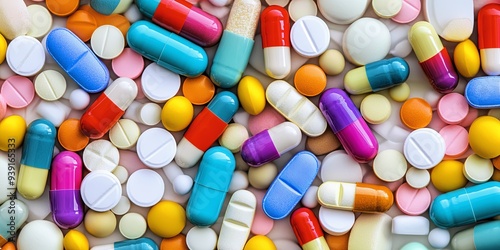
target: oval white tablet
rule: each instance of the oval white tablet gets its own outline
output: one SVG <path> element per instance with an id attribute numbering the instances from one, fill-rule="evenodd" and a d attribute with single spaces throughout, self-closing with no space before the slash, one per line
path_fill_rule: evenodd
<path id="1" fill-rule="evenodd" d="M 125 44 L 125 40 L 123 35 L 120 30 L 116 27 L 112 25 L 102 25 L 96 29 L 93 33 L 91 37 L 90 44 L 93 51 L 97 56 L 103 59 L 112 59 L 118 57 L 122 52 L 124 48 Z"/>
<path id="2" fill-rule="evenodd" d="M 180 87 L 180 78 L 179 74 L 174 73 L 171 71 L 162 67 L 155 63 L 150 63 L 144 70 L 141 77 L 142 88 L 143 92 L 148 99 L 154 102 L 160 103 L 166 101 L 176 95 Z"/>
<path id="3" fill-rule="evenodd" d="M 351 211 L 346 211 L 334 209 L 324 208 L 326 207 L 320 206 L 318 218 L 321 226 L 325 232 L 329 234 L 339 236 L 337 235 L 342 235 L 346 233 L 353 227 L 355 220 L 355 214 Z"/>
<path id="4" fill-rule="evenodd" d="M 400 216 L 395 216 L 392 220 L 392 233 L 400 235 L 427 235 L 429 232 L 429 225 L 430 225 L 429 221 L 426 217 L 422 216 L 398 215 Z"/>
<path id="5" fill-rule="evenodd" d="M 36 39 L 32 37 L 28 36 L 19 36 L 12 40 L 9 44 L 7 48 L 6 55 L 6 59 L 7 63 L 13 72 L 19 75 L 24 76 L 33 76 L 41 70 L 45 63 L 45 51 L 41 43 Z"/>
<path id="6" fill-rule="evenodd" d="M 321 19 L 315 16 L 304 16 L 296 21 L 292 26 L 290 33 L 290 37 L 292 46 L 297 53 L 302 56 L 307 58 L 311 58 L 316 57 L 320 55 L 327 50 L 330 42 L 330 32 L 328 27 L 325 22 Z"/>
<path id="7" fill-rule="evenodd" d="M 417 168 L 424 169 L 429 169 L 433 167 L 439 163 L 444 158 L 446 147 L 445 142 L 441 135 L 433 129 L 427 128 L 422 128 L 413 131 L 409 134 L 404 143 L 404 154 L 408 162 L 413 166 Z"/>
<path id="8" fill-rule="evenodd" d="M 131 174 L 127 182 L 126 187 L 127 195 L 131 202 L 138 206 L 143 207 L 150 207 L 154 205 L 160 201 L 163 196 L 165 187 L 162 177 L 156 172 L 150 169 L 140 169 Z"/>
<path id="9" fill-rule="evenodd" d="M 177 148 L 176 142 L 174 138 L 171 133 L 166 130 L 162 128 L 150 128 L 142 133 L 138 140 L 136 147 L 137 153 L 141 161 L 147 166 L 153 168 L 160 168 L 164 167 L 170 163 L 173 159 L 175 155 Z"/>
<path id="10" fill-rule="evenodd" d="M 85 166 L 89 171 L 101 170 L 105 170 L 111 173 L 118 165 L 120 156 L 118 150 L 111 142 L 106 140 L 101 139 L 90 142 L 84 150 L 82 159 Z"/>
<path id="11" fill-rule="evenodd" d="M 95 211 L 102 212 L 109 210 L 115 207 L 119 202 L 121 198 L 122 194 L 122 189 L 120 181 L 113 174 L 108 171 L 104 170 L 95 170 L 86 175 L 84 179 L 82 180 L 80 193 L 85 204 L 91 209 Z"/>
<path id="12" fill-rule="evenodd" d="M 322 15 L 328 20 L 334 23 L 339 24 L 349 24 L 353 22 L 363 16 L 368 6 L 369 2 L 368 0 L 350 0 L 347 5 L 346 2 L 342 0 L 317 0 L 318 7 Z"/>

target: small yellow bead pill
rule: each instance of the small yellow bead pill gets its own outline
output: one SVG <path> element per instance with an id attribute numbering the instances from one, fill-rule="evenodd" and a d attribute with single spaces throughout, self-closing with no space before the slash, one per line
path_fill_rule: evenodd
<path id="1" fill-rule="evenodd" d="M 256 235 L 249 239 L 244 248 L 244 250 L 275 250 L 277 249 L 275 245 L 271 239 L 266 236 L 262 235 Z"/>
<path id="2" fill-rule="evenodd" d="M 176 202 L 164 200 L 159 202 L 150 209 L 147 216 L 147 223 L 150 230 L 155 234 L 161 237 L 166 238 L 170 238 L 175 236 L 179 234 L 184 228 L 186 224 L 186 217 L 184 208 Z"/>
<path id="3" fill-rule="evenodd" d="M 161 120 L 164 127 L 168 130 L 174 132 L 180 131 L 186 128 L 191 122 L 193 118 L 194 113 L 194 109 L 192 103 L 186 97 L 182 96 L 175 96 L 167 101 L 164 106 L 161 113 Z"/>
<path id="4" fill-rule="evenodd" d="M 471 40 L 467 39 L 467 40 L 461 42 L 455 47 L 453 59 L 454 59 L 454 63 L 457 68 L 458 72 L 463 76 L 468 78 L 472 78 L 478 73 L 480 66 L 480 56 L 477 48 L 475 44 Z"/>
<path id="5" fill-rule="evenodd" d="M 390 117 L 391 113 L 391 105 L 389 100 L 384 96 L 380 94 L 371 94 L 366 96 L 361 103 L 360 110 L 363 117 L 368 123 L 375 124 L 379 124 L 384 122 Z"/>
<path id="6" fill-rule="evenodd" d="M 258 79 L 254 77 L 250 76 L 244 76 L 240 81 L 238 85 L 237 92 L 238 98 L 244 110 L 251 115 L 255 115 L 260 114 L 264 110 L 266 102 L 265 91 L 262 85 Z"/>
<path id="7" fill-rule="evenodd" d="M 468 180 L 463 173 L 464 164 L 462 162 L 454 160 L 444 160 L 437 165 L 432 169 L 431 176 L 431 181 L 434 186 L 438 191 L 443 192 L 449 192 L 463 187 L 467 184 Z"/>
<path id="8" fill-rule="evenodd" d="M 409 85 L 405 82 L 400 85 L 393 87 L 389 89 L 389 96 L 395 101 L 399 102 L 403 102 L 407 100 L 409 98 L 410 94 L 410 89 Z"/>
<path id="9" fill-rule="evenodd" d="M 337 50 L 333 49 L 329 49 L 324 52 L 319 58 L 319 65 L 327 75 L 332 75 L 332 76 L 340 74 L 344 70 L 345 66 L 345 59 L 341 52 Z"/>
<path id="10" fill-rule="evenodd" d="M 117 225 L 116 216 L 109 210 L 105 212 L 97 212 L 93 210 L 89 210 L 86 214 L 84 220 L 84 225 L 87 232 L 95 237 L 100 238 L 105 238 L 113 233 Z"/>
<path id="11" fill-rule="evenodd" d="M 0 150 L 7 152 L 10 148 L 12 150 L 18 148 L 22 144 L 26 131 L 27 126 L 24 118 L 18 115 L 12 115 L 7 117 L 0 121 Z"/>
<path id="12" fill-rule="evenodd" d="M 75 229 L 72 229 L 65 235 L 63 241 L 63 245 L 65 249 L 78 250 L 88 250 L 89 248 L 89 243 L 87 237 L 81 232 Z"/>
<path id="13" fill-rule="evenodd" d="M 490 116 L 480 116 L 473 122 L 469 129 L 469 143 L 473 151 L 479 156 L 483 158 L 488 159 L 494 158 L 500 155 L 500 122 L 497 118 Z"/>

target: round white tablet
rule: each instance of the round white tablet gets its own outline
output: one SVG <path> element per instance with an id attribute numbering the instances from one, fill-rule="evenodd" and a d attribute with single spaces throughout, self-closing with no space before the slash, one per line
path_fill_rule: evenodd
<path id="1" fill-rule="evenodd" d="M 413 166 L 417 168 L 424 169 L 429 169 L 437 165 L 444 158 L 446 147 L 445 142 L 441 135 L 433 129 L 427 128 L 421 128 L 416 130 L 415 130 L 409 134 L 404 143 L 404 154 L 408 162 Z"/>
<path id="2" fill-rule="evenodd" d="M 230 193 L 232 193 L 238 190 L 243 190 L 247 188 L 249 183 L 248 178 L 247 172 L 246 171 L 236 170 L 233 174 L 228 191 Z"/>
<path id="3" fill-rule="evenodd" d="M 356 65 L 365 65 L 372 62 L 378 61 L 386 57 L 390 50 L 391 44 L 391 36 L 387 27 L 377 19 L 366 17 L 357 20 L 348 27 L 344 34 L 342 44 L 344 54 L 347 60 Z"/>
<path id="4" fill-rule="evenodd" d="M 123 35 L 120 30 L 116 27 L 112 25 L 102 25 L 96 29 L 93 33 L 91 37 L 90 44 L 93 51 L 97 56 L 103 59 L 112 59 L 118 57 L 122 52 L 124 48 L 125 44 L 125 40 Z"/>
<path id="5" fill-rule="evenodd" d="M 91 209 L 98 212 L 103 212 L 111 209 L 115 207 L 119 202 L 121 198 L 122 194 L 122 187 L 120 181 L 111 172 L 104 170 L 95 170 L 84 176 L 86 177 L 82 180 L 80 192 L 83 200 L 86 205 Z"/>
<path id="6" fill-rule="evenodd" d="M 83 162 L 86 168 L 90 171 L 101 170 L 105 170 L 111 172 L 118 166 L 119 159 L 120 157 L 118 149 L 109 141 L 102 139 L 91 142 L 88 144 L 83 153 Z"/>
<path id="7" fill-rule="evenodd" d="M 147 103 L 142 106 L 138 115 L 139 115 L 138 119 L 140 120 L 142 124 L 150 126 L 153 126 L 159 123 L 161 119 L 161 115 L 162 107 L 155 103 Z"/>
<path id="8" fill-rule="evenodd" d="M 329 181 L 348 182 L 353 183 L 358 182 L 362 182 L 363 175 L 361 167 L 359 163 L 357 162 L 349 155 L 343 150 L 335 150 L 327 155 L 322 162 L 321 167 L 320 173 L 320 177 L 323 182 Z"/>
<path id="9" fill-rule="evenodd" d="M 176 153 L 177 145 L 175 140 L 171 133 L 166 130 L 162 128 L 150 128 L 142 133 L 137 143 L 136 148 L 139 159 L 146 165 L 152 168 L 161 168 L 169 164 L 173 159 Z"/>
<path id="10" fill-rule="evenodd" d="M 369 0 L 350 0 L 347 5 L 344 0 L 317 0 L 318 7 L 322 15 L 328 20 L 336 24 L 349 24 L 362 17 L 366 10 L 368 6 Z"/>
<path id="11" fill-rule="evenodd" d="M 296 21 L 301 18 L 305 16 L 316 16 L 317 14 L 317 7 L 315 1 L 311 0 L 293 0 L 289 3 L 288 8 L 289 15 L 291 20 Z"/>
<path id="12" fill-rule="evenodd" d="M 206 250 L 211 250 L 215 249 L 217 242 L 217 235 L 213 229 L 209 227 L 201 227 L 193 226 L 188 232 L 186 236 L 186 242 L 189 249 Z"/>
<path id="13" fill-rule="evenodd" d="M 121 197 L 117 205 L 110 210 L 116 215 L 122 215 L 127 213 L 130 209 L 131 203 L 130 205 L 130 200 L 125 196 L 121 196 Z"/>
<path id="14" fill-rule="evenodd" d="M 407 172 L 405 177 L 408 184 L 409 185 L 414 188 L 418 189 L 426 187 L 429 184 L 430 180 L 430 174 L 428 170 L 424 169 L 419 169 L 414 167 L 410 167 Z"/>
<path id="15" fill-rule="evenodd" d="M 150 169 L 140 169 L 131 174 L 126 185 L 127 195 L 131 202 L 141 207 L 150 207 L 154 205 L 160 201 L 163 196 L 165 187 L 162 177 L 156 172 Z"/>
<path id="16" fill-rule="evenodd" d="M 88 93 L 82 89 L 78 88 L 71 92 L 69 99 L 71 108 L 77 110 L 82 110 L 86 108 L 89 105 L 90 101 L 90 97 Z"/>
<path id="17" fill-rule="evenodd" d="M 476 154 L 472 154 L 465 160 L 463 172 L 465 177 L 470 181 L 477 184 L 485 182 L 489 180 L 492 176 L 494 172 L 494 167 L 490 159 L 486 159 L 482 158 Z"/>
<path id="18" fill-rule="evenodd" d="M 129 119 L 121 119 L 109 130 L 109 139 L 113 145 L 120 149 L 129 149 L 135 145 L 140 135 L 140 129 L 138 125 L 133 121 Z"/>
<path id="19" fill-rule="evenodd" d="M 63 96 L 66 90 L 66 81 L 63 75 L 57 71 L 53 70 L 45 70 L 36 76 L 34 83 L 35 90 L 38 96 L 44 100 L 49 101 L 53 101 L 57 100 Z"/>
<path id="20" fill-rule="evenodd" d="M 36 4 L 32 4 L 27 7 L 30 17 L 31 24 L 28 32 L 26 35 L 31 37 L 38 38 L 45 36 L 51 28 L 53 23 L 52 16 L 46 8 L 41 5 Z"/>
<path id="21" fill-rule="evenodd" d="M 21 229 L 17 238 L 17 245 L 18 249 L 63 249 L 63 234 L 58 226 L 54 223 L 50 221 L 44 220 L 35 220 L 28 223 Z"/>
<path id="22" fill-rule="evenodd" d="M 403 1 L 401 0 L 372 0 L 372 7 L 375 12 L 379 17 L 386 18 L 390 18 L 398 14 L 400 11 L 402 7 Z"/>
<path id="23" fill-rule="evenodd" d="M 137 213 L 127 213 L 120 219 L 119 226 L 118 225 L 120 233 L 126 238 L 129 239 L 136 239 L 142 237 L 145 233 L 147 228 L 147 224 L 145 218 L 141 215 Z"/>
<path id="24" fill-rule="evenodd" d="M 326 208 L 321 205 L 319 212 L 318 219 L 323 230 L 329 234 L 339 236 L 337 235 L 342 235 L 346 233 L 353 227 L 355 220 L 355 216 L 352 211 L 348 211 L 333 209 Z"/>
<path id="25" fill-rule="evenodd" d="M 448 230 L 439 228 L 434 228 L 429 232 L 428 239 L 429 243 L 433 248 L 440 249 L 444 249 L 449 244 L 450 240 L 450 233 Z"/>
<path id="26" fill-rule="evenodd" d="M 318 186 L 314 186 L 314 185 L 309 187 L 304 195 L 301 200 L 302 205 L 311 209 L 317 206 L 318 204 L 317 198 L 317 194 Z"/>
<path id="27" fill-rule="evenodd" d="M 150 63 L 144 70 L 141 77 L 142 87 L 143 92 L 148 99 L 154 102 L 160 103 L 166 101 L 176 95 L 179 90 L 181 81 L 179 75 L 169 70 L 162 67 L 155 63 Z"/>
<path id="28" fill-rule="evenodd" d="M 292 46 L 297 53 L 302 56 L 308 58 L 318 57 L 327 50 L 330 42 L 330 32 L 328 27 L 325 22 L 321 19 L 315 16 L 304 16 L 296 21 L 292 26 L 290 33 L 290 37 Z"/>
<path id="29" fill-rule="evenodd" d="M 387 182 L 391 182 L 399 180 L 404 177 L 407 170 L 407 162 L 403 154 L 397 150 L 391 149 L 387 149 L 378 153 L 373 162 L 373 169 L 378 178 L 382 180 Z"/>
<path id="30" fill-rule="evenodd" d="M 121 166 L 117 166 L 112 172 L 119 180 L 121 184 L 123 184 L 127 181 L 128 177 L 128 171 L 125 167 Z"/>
<path id="31" fill-rule="evenodd" d="M 8 64 L 12 71 L 19 75 L 24 76 L 33 76 L 41 70 L 45 63 L 45 52 L 43 47 L 41 43 L 36 39 L 32 37 L 28 36 L 19 36 L 10 42 L 7 48 L 6 55 L 7 64 Z"/>

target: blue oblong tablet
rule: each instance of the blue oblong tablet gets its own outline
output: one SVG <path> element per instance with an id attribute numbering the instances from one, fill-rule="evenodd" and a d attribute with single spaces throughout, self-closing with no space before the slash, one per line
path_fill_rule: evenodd
<path id="1" fill-rule="evenodd" d="M 480 109 L 500 108 L 500 76 L 484 76 L 482 77 L 477 77 L 470 80 L 466 86 L 465 91 L 465 96 L 470 106 Z"/>
<path id="2" fill-rule="evenodd" d="M 319 170 L 320 164 L 315 155 L 308 151 L 301 151 L 294 156 L 287 164 L 271 184 L 263 199 L 262 204 L 263 209 L 267 216 L 276 220 L 286 217 L 293 209 L 301 199 L 314 180 Z"/>
<path id="3" fill-rule="evenodd" d="M 105 89 L 109 82 L 109 72 L 106 66 L 100 61 L 86 44 L 82 41 L 72 32 L 65 28 L 56 28 L 47 35 L 46 42 L 46 48 L 48 52 L 66 73 L 84 90 L 89 93 L 96 93 Z"/>

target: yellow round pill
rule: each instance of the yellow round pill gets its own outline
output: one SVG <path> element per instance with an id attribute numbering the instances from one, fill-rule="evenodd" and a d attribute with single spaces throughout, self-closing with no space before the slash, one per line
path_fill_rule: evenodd
<path id="1" fill-rule="evenodd" d="M 360 111 L 363 117 L 368 123 L 375 124 L 380 124 L 386 121 L 390 117 L 391 113 L 391 105 L 389 100 L 384 96 L 380 94 L 371 94 L 366 96 L 361 103 L 360 107 Z"/>
<path id="2" fill-rule="evenodd" d="M 116 217 L 111 211 L 101 212 L 97 212 L 93 210 L 89 210 L 86 214 L 84 220 L 84 226 L 88 233 L 96 237 L 101 238 L 107 237 L 113 233 L 116 227 L 117 222 L 116 221 Z"/>
<path id="3" fill-rule="evenodd" d="M 135 145 L 141 133 L 139 126 L 132 120 L 128 119 L 121 119 L 109 130 L 109 139 L 113 145 L 120 149 L 128 149 Z"/>
<path id="4" fill-rule="evenodd" d="M 345 59 L 341 52 L 337 50 L 333 49 L 329 49 L 324 52 L 319 58 L 319 65 L 327 75 L 337 75 L 341 73 L 344 69 L 345 67 Z"/>
<path id="5" fill-rule="evenodd" d="M 7 48 L 7 43 L 4 37 L 0 34 L 0 65 L 5 59 Z"/>
<path id="6" fill-rule="evenodd" d="M 431 176 L 431 181 L 436 189 L 442 192 L 447 192 L 455 190 L 463 187 L 467 184 L 468 180 L 463 173 L 464 164 L 462 162 L 454 160 L 444 160 L 437 165 L 432 169 Z"/>
<path id="7" fill-rule="evenodd" d="M 81 232 L 75 229 L 72 229 L 65 235 L 63 241 L 63 245 L 65 249 L 78 250 L 88 250 L 89 248 L 89 243 L 87 237 Z"/>
<path id="8" fill-rule="evenodd" d="M 164 127 L 168 130 L 174 132 L 180 131 L 186 128 L 191 122 L 193 118 L 194 113 L 194 109 L 192 103 L 186 97 L 182 96 L 175 96 L 167 101 L 163 107 L 161 114 L 161 120 Z"/>
<path id="9" fill-rule="evenodd" d="M 246 244 L 244 248 L 244 250 L 275 250 L 277 249 L 275 245 L 271 239 L 266 236 L 262 235 L 256 235 L 251 238 Z"/>
<path id="10" fill-rule="evenodd" d="M 469 144 L 474 152 L 478 155 L 483 158 L 489 159 L 494 158 L 500 155 L 500 122 L 497 118 L 490 116 L 480 116 L 472 123 L 469 129 Z"/>
<path id="11" fill-rule="evenodd" d="M 266 102 L 265 91 L 262 85 L 258 79 L 254 77 L 250 76 L 245 76 L 239 82 L 237 90 L 238 98 L 244 110 L 251 115 L 255 115 L 260 114 L 264 110 Z"/>
<path id="12" fill-rule="evenodd" d="M 389 96 L 395 101 L 399 102 L 403 102 L 407 100 L 409 98 L 410 94 L 410 89 L 409 85 L 405 82 L 397 86 L 393 87 L 389 89 Z"/>
<path id="13" fill-rule="evenodd" d="M 455 47 L 453 59 L 454 59 L 454 63 L 457 68 L 458 72 L 463 76 L 468 78 L 472 78 L 478 73 L 480 66 L 480 56 L 477 48 L 475 44 L 471 40 L 467 39 L 467 40 L 461 42 Z"/>
<path id="14" fill-rule="evenodd" d="M 7 152 L 9 149 L 12 150 L 16 149 L 22 144 L 26 131 L 27 126 L 24 118 L 18 115 L 12 115 L 7 117 L 0 121 L 0 150 Z"/>
<path id="15" fill-rule="evenodd" d="M 170 201 L 165 200 L 161 201 L 152 207 L 148 213 L 147 218 L 147 223 L 150 230 L 157 235 L 164 238 L 169 238 L 173 237 L 177 235 L 182 231 L 185 226 L 186 222 L 186 218 L 185 211 L 183 207 L 177 203 Z"/>

